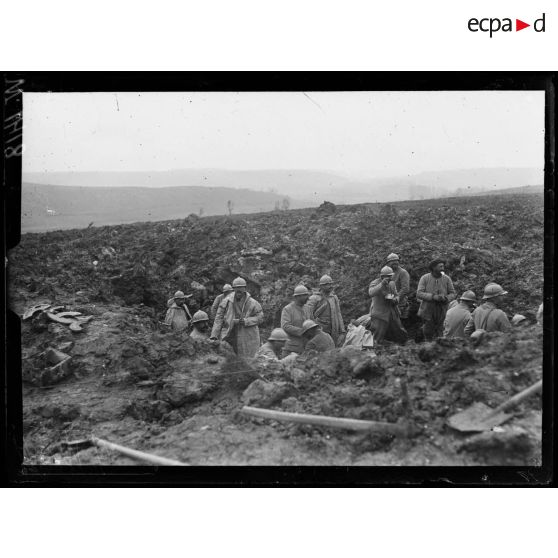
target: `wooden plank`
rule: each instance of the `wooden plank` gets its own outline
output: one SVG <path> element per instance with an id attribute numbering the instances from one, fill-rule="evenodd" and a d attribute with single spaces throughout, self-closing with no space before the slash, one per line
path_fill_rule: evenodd
<path id="1" fill-rule="evenodd" d="M 247 415 L 274 420 L 288 422 L 292 422 L 358 431 L 375 432 L 404 436 L 408 436 L 409 430 L 408 424 L 402 423 L 389 423 L 346 418 L 324 416 L 294 413 L 244 406 L 241 411 Z"/>
<path id="2" fill-rule="evenodd" d="M 95 437 L 91 437 L 91 441 L 95 446 L 108 449 L 137 460 L 142 461 L 156 465 L 169 466 L 185 466 L 188 464 L 178 461 L 158 456 L 132 449 L 101 439 Z"/>

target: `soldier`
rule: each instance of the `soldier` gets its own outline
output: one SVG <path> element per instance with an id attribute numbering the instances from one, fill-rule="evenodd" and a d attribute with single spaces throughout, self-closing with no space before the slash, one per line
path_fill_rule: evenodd
<path id="1" fill-rule="evenodd" d="M 233 292 L 233 287 L 229 284 L 225 284 L 222 289 L 222 293 L 218 295 L 215 299 L 213 303 L 210 311 L 211 319 L 215 319 L 216 314 L 219 306 L 224 297 Z"/>
<path id="2" fill-rule="evenodd" d="M 305 339 L 305 347 L 304 351 L 305 353 L 309 351 L 325 352 L 334 349 L 335 345 L 331 336 L 322 330 L 321 326 L 312 320 L 306 320 L 303 325 L 302 330 L 302 334 Z"/>
<path id="3" fill-rule="evenodd" d="M 394 273 L 390 266 L 384 266 L 380 272 L 380 277 L 372 281 L 369 287 L 369 294 L 372 298 L 372 302 L 370 312 L 370 328 L 373 333 L 375 342 L 380 342 L 384 340 L 399 342 L 404 344 L 407 339 L 407 332 L 403 327 L 399 315 L 399 299 L 393 278 Z"/>
<path id="4" fill-rule="evenodd" d="M 444 260 L 436 259 L 429 264 L 430 273 L 425 274 L 420 278 L 417 291 L 417 299 L 421 300 L 418 315 L 423 321 L 423 333 L 426 341 L 430 341 L 437 337 L 441 337 L 443 333 L 443 326 L 449 302 L 455 299 L 456 295 L 452 281 L 444 272 Z"/>
<path id="5" fill-rule="evenodd" d="M 394 253 L 390 253 L 387 258 L 386 265 L 392 268 L 393 272 L 392 280 L 395 284 L 399 299 L 398 306 L 400 313 L 400 317 L 403 324 L 408 319 L 409 313 L 409 305 L 408 297 L 410 290 L 410 277 L 408 272 L 400 266 L 399 256 Z"/>
<path id="6" fill-rule="evenodd" d="M 458 303 L 448 309 L 444 323 L 444 337 L 459 337 L 464 338 L 466 337 L 464 329 L 470 318 L 476 302 L 476 296 L 474 292 L 470 290 L 463 292 Z"/>
<path id="7" fill-rule="evenodd" d="M 294 290 L 293 296 L 294 300 L 283 308 L 281 315 L 281 328 L 288 334 L 288 340 L 284 347 L 284 357 L 293 352 L 300 354 L 304 351 L 304 342 L 302 336 L 302 325 L 310 316 L 309 310 L 306 306 L 310 293 L 304 285 L 297 285 Z"/>
<path id="8" fill-rule="evenodd" d="M 266 357 L 275 360 L 281 360 L 285 345 L 288 341 L 289 337 L 283 329 L 279 328 L 275 328 L 271 333 L 266 343 L 261 346 L 256 353 L 255 357 Z"/>
<path id="9" fill-rule="evenodd" d="M 503 296 L 508 293 L 499 284 L 493 283 L 489 283 L 484 290 L 483 303 L 477 308 L 473 312 L 464 330 L 466 336 L 470 336 L 475 332 L 479 332 L 477 336 L 485 332 L 492 332 L 496 331 L 505 332 L 509 331 L 512 327 L 506 314 L 499 308 L 503 301 Z"/>
<path id="10" fill-rule="evenodd" d="M 259 327 L 263 320 L 263 311 L 259 302 L 253 299 L 246 289 L 247 285 L 243 278 L 237 277 L 232 284 L 234 293 L 225 297 L 218 307 L 210 339 L 219 339 L 230 344 L 237 355 L 244 358 L 253 358 L 260 346 Z"/>
<path id="11" fill-rule="evenodd" d="M 167 304 L 170 304 L 165 317 L 164 323 L 169 326 L 174 330 L 186 330 L 192 317 L 188 308 L 186 305 L 186 297 L 183 291 L 176 291 L 172 299 L 169 300 Z"/>
<path id="12" fill-rule="evenodd" d="M 334 284 L 332 279 L 329 275 L 325 275 L 320 278 L 319 284 L 320 290 L 319 294 L 313 294 L 309 299 L 307 305 L 310 317 L 321 327 L 323 331 L 331 336 L 336 346 L 342 345 L 346 332 L 341 313 L 339 299 L 333 292 Z"/>
<path id="13" fill-rule="evenodd" d="M 200 310 L 195 312 L 191 321 L 192 327 L 192 331 L 189 336 L 193 339 L 209 339 L 209 318 L 206 312 Z"/>

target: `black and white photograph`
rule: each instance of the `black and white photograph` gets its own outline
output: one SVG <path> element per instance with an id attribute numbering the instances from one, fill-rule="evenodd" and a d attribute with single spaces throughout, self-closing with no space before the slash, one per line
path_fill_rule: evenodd
<path id="1" fill-rule="evenodd" d="M 22 86 L 21 238 L 7 258 L 9 310 L 20 318 L 23 464 L 27 466 L 264 466 L 541 467 L 542 461 L 543 331 L 551 326 L 544 300 L 545 91 L 532 89 L 432 90 L 165 91 L 31 91 Z"/>

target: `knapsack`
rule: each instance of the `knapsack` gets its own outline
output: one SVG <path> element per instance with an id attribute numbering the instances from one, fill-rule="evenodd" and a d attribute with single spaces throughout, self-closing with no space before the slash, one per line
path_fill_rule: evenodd
<path id="1" fill-rule="evenodd" d="M 486 332 L 486 329 L 488 318 L 491 313 L 495 308 L 491 308 L 487 314 L 486 315 L 482 323 L 482 327 L 475 330 L 471 335 L 475 334 L 475 338 L 479 338 L 483 336 Z"/>

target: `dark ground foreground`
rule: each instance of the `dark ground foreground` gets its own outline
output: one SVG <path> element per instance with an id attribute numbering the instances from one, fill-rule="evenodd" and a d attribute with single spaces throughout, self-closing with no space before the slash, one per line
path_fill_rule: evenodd
<path id="1" fill-rule="evenodd" d="M 382 206 L 332 207 L 220 219 L 211 218 L 26 235 L 10 256 L 10 306 L 20 315 L 31 305 L 44 300 L 93 317 L 77 334 L 40 316 L 22 323 L 24 450 L 26 464 L 130 464 L 134 462 L 109 451 L 92 448 L 75 452 L 60 447 L 60 442 L 92 436 L 195 465 L 540 465 L 541 403 L 538 395 L 522 403 L 510 421 L 491 432 L 466 436 L 446 427 L 446 418 L 477 401 L 494 407 L 539 379 L 542 373 L 542 329 L 534 323 L 534 312 L 542 299 L 542 198 L 535 196 L 505 196 L 496 201 L 480 198 L 437 200 L 433 210 L 424 201 Z M 298 280 L 314 286 L 322 272 L 330 272 L 339 282 L 345 320 L 358 317 L 367 310 L 366 286 L 390 251 L 401 253 L 411 274 L 413 288 L 431 255 L 448 257 L 448 271 L 459 291 L 471 287 L 479 294 L 487 280 L 497 280 L 510 292 L 507 313 L 523 312 L 532 323 L 507 335 L 489 334 L 478 347 L 466 339 L 378 348 L 376 359 L 363 363 L 363 355 L 344 350 L 298 361 L 292 369 L 241 362 L 222 348 L 162 331 L 159 323 L 168 295 L 178 288 L 194 292 L 198 305 L 205 308 L 220 285 L 239 272 L 249 279 L 252 293 L 262 301 L 267 318 L 263 332 L 276 324 L 278 313 Z M 407 418 L 417 431 L 409 438 L 359 433 L 248 418 L 238 411 L 245 404 L 289 411 L 392 422 Z M 59 349 L 73 358 L 53 374 L 48 348 Z M 408 403 L 400 386 L 408 383 Z"/>

